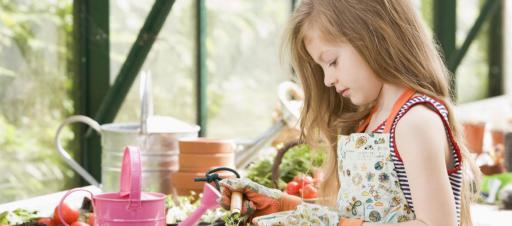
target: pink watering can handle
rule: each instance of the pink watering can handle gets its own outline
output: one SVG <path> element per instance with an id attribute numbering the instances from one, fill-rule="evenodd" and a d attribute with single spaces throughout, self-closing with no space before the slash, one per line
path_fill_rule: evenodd
<path id="1" fill-rule="evenodd" d="M 60 220 L 65 226 L 69 226 L 69 225 L 65 220 L 63 217 L 62 210 L 62 208 L 61 207 L 67 197 L 71 194 L 75 192 L 82 191 L 89 193 L 91 196 L 91 203 L 93 207 L 94 210 L 96 210 L 94 203 L 93 193 L 92 192 L 81 188 L 76 188 L 78 189 L 73 189 L 68 191 L 62 198 L 59 203 L 57 207 L 58 209 L 58 216 Z"/>
<path id="2" fill-rule="evenodd" d="M 124 151 L 121 173 L 120 190 L 120 196 L 128 196 L 130 201 L 128 208 L 139 208 L 141 205 L 141 166 L 140 153 L 139 149 L 133 146 L 127 146 Z"/>

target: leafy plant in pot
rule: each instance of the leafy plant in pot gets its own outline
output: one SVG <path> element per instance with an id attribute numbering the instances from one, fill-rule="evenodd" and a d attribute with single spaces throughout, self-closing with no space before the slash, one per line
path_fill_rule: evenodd
<path id="1" fill-rule="evenodd" d="M 268 187 L 280 189 L 290 194 L 300 196 L 306 201 L 313 201 L 316 197 L 316 190 L 320 181 L 322 180 L 323 175 L 319 168 L 323 163 L 325 156 L 323 150 L 319 148 L 314 150 L 307 145 L 301 144 L 296 140 L 285 145 L 278 149 L 273 159 L 263 159 L 252 164 L 247 171 L 247 177 L 255 182 Z"/>

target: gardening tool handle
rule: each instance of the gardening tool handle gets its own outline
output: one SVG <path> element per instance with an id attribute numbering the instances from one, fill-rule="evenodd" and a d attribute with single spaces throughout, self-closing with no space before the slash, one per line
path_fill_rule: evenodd
<path id="1" fill-rule="evenodd" d="M 75 115 L 68 118 L 58 127 L 54 140 L 55 145 L 58 152 L 67 164 L 72 168 L 80 175 L 89 183 L 95 186 L 100 187 L 100 183 L 73 159 L 64 148 L 61 143 L 60 139 L 60 135 L 64 127 L 65 127 L 69 124 L 77 122 L 81 122 L 89 126 L 101 134 L 101 128 L 99 124 L 94 120 L 86 116 L 80 115 Z"/>
<path id="2" fill-rule="evenodd" d="M 62 209 L 61 207 L 67 197 L 71 194 L 79 191 L 83 191 L 89 193 L 91 197 L 91 203 L 93 207 L 93 210 L 96 211 L 96 209 L 94 203 L 94 195 L 92 192 L 82 188 L 78 188 L 70 190 L 69 191 L 65 193 L 65 194 L 61 199 L 57 207 L 58 212 L 58 216 L 60 220 L 65 226 L 69 226 L 69 225 L 65 220 L 62 213 Z"/>
<path id="3" fill-rule="evenodd" d="M 242 203 L 243 197 L 241 192 L 232 192 L 231 196 L 231 200 L 230 209 L 231 213 L 241 213 L 242 207 Z"/>
<path id="4" fill-rule="evenodd" d="M 122 163 L 120 187 L 120 196 L 128 196 L 130 201 L 128 208 L 137 208 L 141 206 L 141 169 L 140 152 L 138 148 L 133 146 L 127 146 L 124 150 L 123 161 Z"/>

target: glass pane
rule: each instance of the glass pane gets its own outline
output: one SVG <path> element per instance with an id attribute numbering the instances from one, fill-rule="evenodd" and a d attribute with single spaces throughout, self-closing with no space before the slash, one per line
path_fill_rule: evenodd
<path id="1" fill-rule="evenodd" d="M 54 192 L 68 187 L 73 184 L 72 179 L 74 175 L 71 169 L 63 164 L 54 148 L 53 139 L 57 127 L 65 117 L 73 112 L 73 102 L 71 96 L 73 68 L 71 62 L 72 58 L 72 0 L 51 0 L 19 1 L 0 1 L 0 152 L 2 156 L 0 160 L 0 168 L 5 169 L 0 175 L 0 203 L 21 199 L 42 194 Z M 70 130 L 65 130 L 63 141 L 69 141 L 73 136 Z M 72 150 L 74 146 L 70 144 L 68 148 Z"/>
<path id="2" fill-rule="evenodd" d="M 433 21 L 433 0 L 414 0 L 412 1 L 420 16 L 427 25 L 429 29 L 429 31 L 432 31 Z"/>
<path id="3" fill-rule="evenodd" d="M 142 70 L 151 70 L 153 86 L 154 110 L 155 114 L 175 117 L 190 123 L 195 123 L 195 20 L 195 1 L 176 1 L 169 15 L 143 66 Z M 131 0 L 117 0 L 110 3 L 111 22 L 111 77 L 113 82 L 118 73 L 146 18 L 154 2 Z M 134 83 L 116 118 L 117 122 L 138 121 L 140 112 L 139 88 L 137 79 Z"/>
<path id="4" fill-rule="evenodd" d="M 487 58 L 488 42 L 487 38 L 488 34 L 487 29 L 488 23 L 487 21 L 480 31 L 478 35 L 471 45 L 456 73 L 456 87 L 458 99 L 456 100 L 460 103 L 481 99 L 487 97 L 488 87 L 488 65 Z M 476 0 L 469 0 L 465 1 L 457 1 L 457 11 L 458 15 L 457 20 L 457 46 L 461 46 L 479 14 L 481 9 L 481 5 L 482 1 Z"/>
<path id="5" fill-rule="evenodd" d="M 279 52 L 284 25 L 290 15 L 291 1 L 277 1 L 267 0 L 261 1 L 239 0 L 207 0 L 208 18 L 207 43 L 208 57 L 207 61 L 208 73 L 208 136 L 218 138 L 253 139 L 261 134 L 272 125 L 272 113 L 277 102 L 277 88 L 279 83 L 290 78 L 289 66 L 280 63 Z"/>

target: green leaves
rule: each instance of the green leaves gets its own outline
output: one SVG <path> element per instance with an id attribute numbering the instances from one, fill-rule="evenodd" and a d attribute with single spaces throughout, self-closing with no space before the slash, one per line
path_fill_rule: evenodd
<path id="1" fill-rule="evenodd" d="M 30 211 L 23 209 L 16 209 L 12 211 L 7 211 L 0 213 L 0 224 L 4 224 L 13 225 L 21 224 L 25 222 L 29 222 L 33 218 L 37 217 L 37 211 Z"/>
<path id="2" fill-rule="evenodd" d="M 312 150 L 308 145 L 298 145 L 289 150 L 284 156 L 279 168 L 280 178 L 278 188 L 282 188 L 297 175 L 301 174 L 306 174 L 311 175 L 311 170 L 316 167 L 320 167 L 324 161 L 325 155 L 323 151 L 319 150 Z M 275 187 L 272 181 L 272 172 L 271 172 L 273 160 L 267 159 L 263 159 L 251 165 L 247 172 L 247 177 L 255 182 L 270 188 L 275 188 Z"/>

